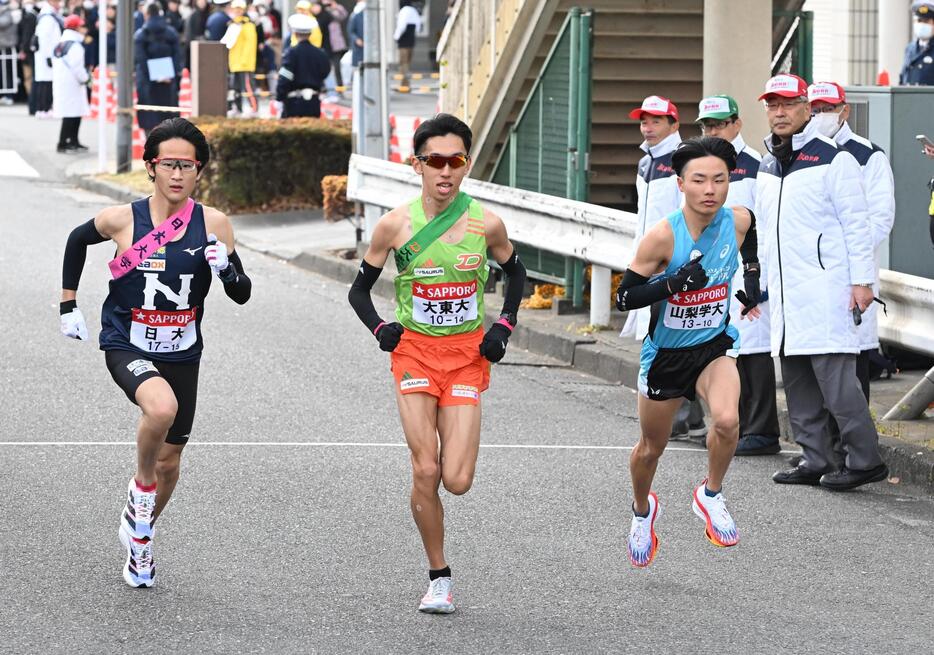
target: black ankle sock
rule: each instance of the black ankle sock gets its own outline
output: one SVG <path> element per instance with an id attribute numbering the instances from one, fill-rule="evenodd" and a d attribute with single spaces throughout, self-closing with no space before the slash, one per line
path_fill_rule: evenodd
<path id="1" fill-rule="evenodd" d="M 641 514 L 637 513 L 635 509 L 633 503 L 632 509 L 634 516 L 641 518 L 648 518 L 650 509 L 647 509 L 645 513 Z"/>
<path id="2" fill-rule="evenodd" d="M 449 566 L 446 566 L 442 569 L 429 569 L 429 578 L 431 582 L 438 578 L 445 577 L 451 577 L 451 570 Z"/>

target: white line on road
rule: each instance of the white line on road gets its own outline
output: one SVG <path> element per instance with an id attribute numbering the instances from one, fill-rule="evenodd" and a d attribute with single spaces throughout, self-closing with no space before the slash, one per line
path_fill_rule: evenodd
<path id="1" fill-rule="evenodd" d="M 406 443 L 398 442 L 263 442 L 256 441 L 234 442 L 204 442 L 192 441 L 187 446 L 230 447 L 316 447 L 320 448 L 335 447 L 365 447 L 380 448 L 407 447 Z M 498 449 L 545 450 L 592 450 L 631 451 L 634 446 L 579 445 L 565 444 L 480 444 L 480 448 Z M 0 442 L 0 447 L 5 446 L 135 446 L 136 442 L 82 441 L 43 441 L 39 442 L 21 441 Z M 665 451 L 707 453 L 704 449 L 670 446 Z M 802 454 L 797 450 L 782 450 L 779 454 Z"/>
<path id="2" fill-rule="evenodd" d="M 13 150 L 0 150 L 0 177 L 32 177 L 37 178 L 41 175 L 25 161 L 19 153 Z"/>

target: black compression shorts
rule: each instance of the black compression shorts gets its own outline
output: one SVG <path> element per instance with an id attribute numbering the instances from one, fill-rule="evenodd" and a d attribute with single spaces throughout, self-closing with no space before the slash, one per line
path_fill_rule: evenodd
<path id="1" fill-rule="evenodd" d="M 181 445 L 187 444 L 193 424 L 196 407 L 198 381 L 200 362 L 173 363 L 153 361 L 140 354 L 121 350 L 106 350 L 105 355 L 106 364 L 115 382 L 124 392 L 131 402 L 137 404 L 135 397 L 138 387 L 145 381 L 154 377 L 162 377 L 169 384 L 175 395 L 178 407 L 174 423 L 168 431 L 166 443 Z"/>
<path id="2" fill-rule="evenodd" d="M 646 380 L 647 388 L 643 392 L 650 400 L 664 400 L 682 397 L 692 401 L 696 399 L 696 385 L 698 377 L 709 364 L 734 347 L 733 339 L 725 331 L 711 340 L 693 347 L 667 349 L 659 348 L 649 367 Z"/>

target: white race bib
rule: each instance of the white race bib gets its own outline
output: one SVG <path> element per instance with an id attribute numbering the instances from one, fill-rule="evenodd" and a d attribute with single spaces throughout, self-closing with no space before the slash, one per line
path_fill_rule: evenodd
<path id="1" fill-rule="evenodd" d="M 685 330 L 709 329 L 719 327 L 726 316 L 728 303 L 729 283 L 725 282 L 718 285 L 696 291 L 680 292 L 674 294 L 668 298 L 664 316 L 664 324 L 668 329 Z"/>
<path id="2" fill-rule="evenodd" d="M 467 282 L 427 284 L 414 281 L 412 285 L 412 317 L 415 322 L 426 325 L 439 326 L 456 326 L 477 318 L 477 280 Z"/>
<path id="3" fill-rule="evenodd" d="M 148 352 L 173 352 L 186 350 L 195 344 L 197 339 L 196 316 L 197 307 L 182 311 L 163 311 L 140 309 L 132 309 L 130 329 L 130 342 L 136 347 Z"/>

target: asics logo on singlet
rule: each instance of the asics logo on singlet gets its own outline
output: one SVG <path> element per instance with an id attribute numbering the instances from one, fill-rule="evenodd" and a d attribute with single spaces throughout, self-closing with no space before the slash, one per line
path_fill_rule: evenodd
<path id="1" fill-rule="evenodd" d="M 200 247 L 192 249 L 190 248 L 182 249 L 190 255 L 193 256 L 200 250 L 204 247 L 202 246 Z"/>
<path id="2" fill-rule="evenodd" d="M 725 244 L 721 250 L 720 255 L 719 254 L 720 259 L 724 259 L 729 251 L 730 247 L 730 245 L 729 244 Z"/>

